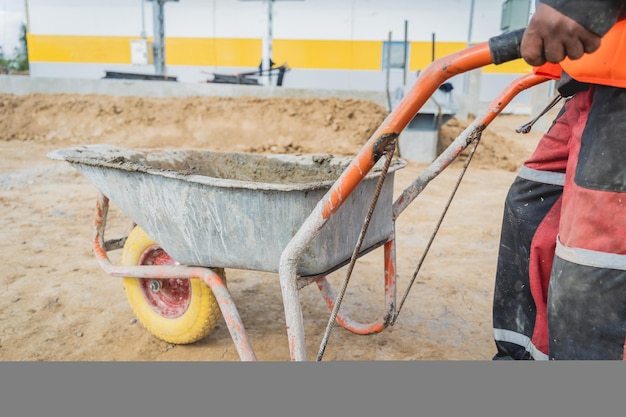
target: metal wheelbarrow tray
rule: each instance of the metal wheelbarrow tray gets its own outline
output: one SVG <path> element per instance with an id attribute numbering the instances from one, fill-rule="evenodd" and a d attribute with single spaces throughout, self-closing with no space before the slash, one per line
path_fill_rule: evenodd
<path id="1" fill-rule="evenodd" d="M 183 149 L 142 151 L 104 145 L 91 145 L 62 149 L 51 153 L 49 158 L 67 161 L 91 182 L 125 214 L 157 241 L 168 254 L 181 264 L 277 272 L 281 253 L 318 202 L 350 162 L 352 158 L 337 158 L 330 155 L 267 155 Z M 324 275 L 349 260 L 379 175 L 374 168 L 309 247 L 299 263 L 298 276 Z M 364 247 L 373 248 L 388 240 L 393 231 L 391 219 L 391 205 L 393 190 L 393 172 L 389 173 L 383 187 L 380 200 L 371 221 Z M 395 160 L 390 172 L 406 166 L 403 160 Z"/>

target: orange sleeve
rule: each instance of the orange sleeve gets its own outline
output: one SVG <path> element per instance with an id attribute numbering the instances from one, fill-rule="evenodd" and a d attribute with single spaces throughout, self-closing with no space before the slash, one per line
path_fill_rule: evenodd
<path id="1" fill-rule="evenodd" d="M 562 69 L 560 64 L 555 64 L 547 62 L 542 65 L 537 67 L 533 67 L 533 71 L 536 75 L 549 77 L 555 79 L 560 79 L 562 73 Z"/>

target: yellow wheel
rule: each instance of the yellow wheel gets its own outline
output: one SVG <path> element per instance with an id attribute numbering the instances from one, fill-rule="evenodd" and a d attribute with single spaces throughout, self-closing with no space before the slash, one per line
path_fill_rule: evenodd
<path id="1" fill-rule="evenodd" d="M 203 339 L 213 330 L 221 316 L 219 306 L 211 289 L 201 279 L 149 279 L 128 277 L 122 279 L 125 292 L 131 307 L 138 320 L 151 334 L 160 339 L 173 344 L 188 344 Z M 137 225 L 128 236 L 122 251 L 121 264 L 125 266 L 146 265 L 173 265 L 177 263 Z M 225 282 L 225 274 L 222 268 L 213 269 Z"/>

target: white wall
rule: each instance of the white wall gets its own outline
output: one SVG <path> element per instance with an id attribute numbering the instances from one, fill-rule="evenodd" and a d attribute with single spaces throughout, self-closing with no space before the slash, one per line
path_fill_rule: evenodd
<path id="1" fill-rule="evenodd" d="M 429 41 L 434 32 L 438 41 L 467 41 L 470 21 L 470 0 L 305 0 L 301 1 L 278 1 L 274 3 L 273 38 L 301 39 L 374 40 L 386 40 L 390 31 L 394 33 L 394 39 L 402 39 L 404 35 L 404 20 L 408 21 L 410 41 Z M 58 35 L 139 36 L 142 28 L 141 0 L 29 0 L 30 31 L 34 34 Z M 166 36 L 184 37 L 261 38 L 266 30 L 266 9 L 263 1 L 216 0 L 181 0 L 177 2 L 167 2 L 164 7 Z M 471 42 L 480 42 L 500 33 L 499 29 L 502 0 L 475 0 Z M 152 3 L 144 2 L 145 30 L 150 37 L 153 33 L 152 16 Z"/>
<path id="2" fill-rule="evenodd" d="M 436 41 L 479 43 L 499 34 L 503 0 L 474 0 L 471 38 L 469 33 L 471 0 L 323 0 L 279 1 L 274 2 L 273 39 L 356 40 L 386 41 L 391 30 L 394 40 L 404 40 L 404 21 L 408 21 L 408 41 L 431 41 L 433 33 Z M 30 32 L 38 35 L 140 36 L 142 28 L 142 0 L 29 0 Z M 165 37 L 252 38 L 261 39 L 265 34 L 267 26 L 265 2 L 232 0 L 182 0 L 165 3 Z M 385 90 L 385 72 L 379 71 L 309 70 L 297 69 L 286 74 L 284 87 L 359 90 Z M 153 66 L 144 66 L 32 62 L 30 75 L 38 77 L 81 78 L 102 78 L 105 70 L 153 73 Z M 186 66 L 168 67 L 169 73 L 182 82 L 203 82 L 209 77 L 206 72 L 233 73 L 250 69 L 234 68 L 210 68 Z M 490 100 L 507 83 L 516 77 L 511 74 L 490 74 L 483 77 L 479 100 Z M 153 36 L 152 2 L 143 2 L 146 36 Z M 465 84 L 461 75 L 450 79 L 458 95 Z M 391 72 L 391 90 L 402 84 L 400 72 Z M 406 78 L 409 86 L 414 82 L 416 74 L 409 73 Z M 517 101 L 527 101 L 523 93 Z"/>

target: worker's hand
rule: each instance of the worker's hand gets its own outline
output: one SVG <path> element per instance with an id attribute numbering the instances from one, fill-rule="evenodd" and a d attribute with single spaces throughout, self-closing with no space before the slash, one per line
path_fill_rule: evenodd
<path id="1" fill-rule="evenodd" d="M 540 2 L 524 32 L 521 44 L 521 54 L 523 59 L 532 66 L 539 66 L 547 62 L 558 63 L 566 57 L 573 59 L 578 59 L 585 53 L 591 53 L 598 49 L 601 38 L 572 19 L 564 15 L 555 9 Z"/>

